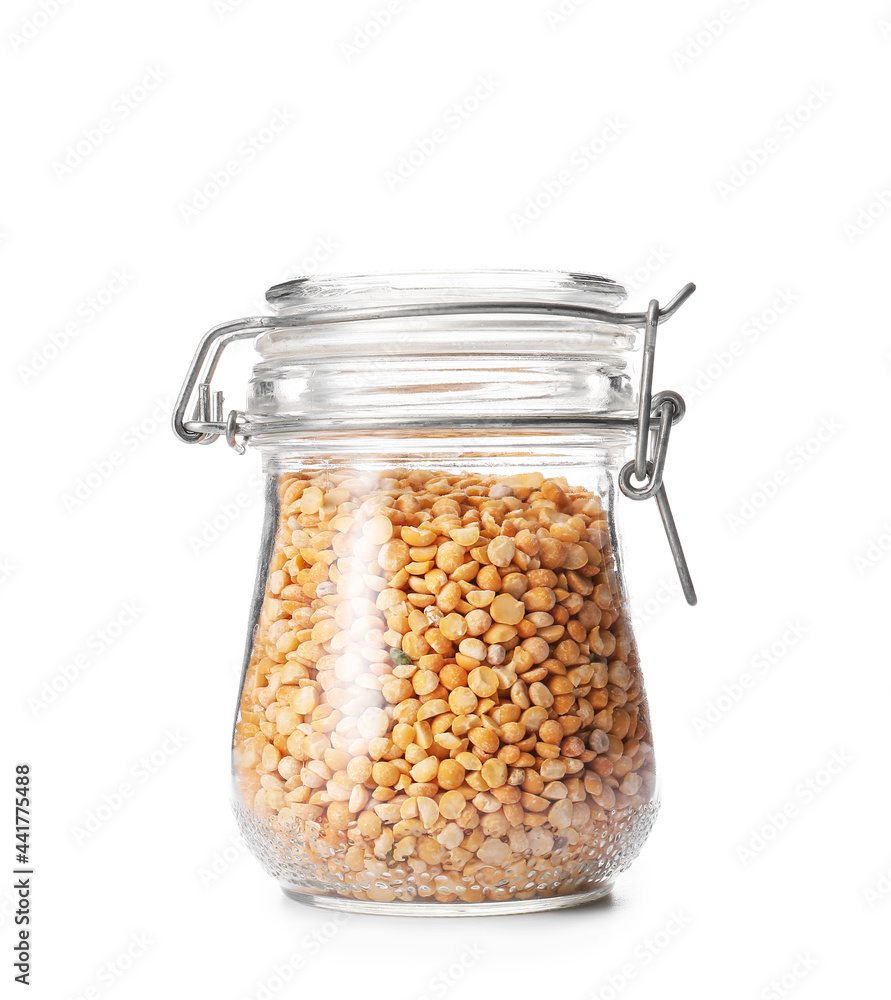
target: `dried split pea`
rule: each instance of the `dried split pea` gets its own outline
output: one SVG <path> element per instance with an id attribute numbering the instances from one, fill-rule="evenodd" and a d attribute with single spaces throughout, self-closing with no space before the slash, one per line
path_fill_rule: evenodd
<path id="1" fill-rule="evenodd" d="M 466 802 L 464 796 L 458 791 L 453 790 L 445 792 L 439 802 L 439 811 L 441 816 L 448 820 L 453 820 L 458 818 L 464 810 Z M 463 839 L 463 833 L 460 838 Z"/>
<path id="2" fill-rule="evenodd" d="M 234 750 L 236 775 L 256 843 L 262 843 L 272 865 L 310 866 L 335 891 L 362 899 L 398 900 L 407 885 L 418 900 L 504 900 L 573 890 L 567 872 L 596 873 L 607 860 L 603 844 L 613 844 L 619 860 L 654 792 L 651 739 L 634 644 L 614 579 L 609 522 L 598 497 L 563 480 L 534 473 L 503 477 L 403 467 L 382 473 L 329 467 L 324 472 L 284 473 L 279 482 L 282 515 L 242 697 Z M 284 832 L 294 825 L 298 836 L 272 847 L 269 820 Z"/>
<path id="3" fill-rule="evenodd" d="M 392 538 L 394 532 L 393 523 L 386 515 L 381 514 L 374 517 L 363 525 L 362 531 L 364 538 L 376 545 L 382 545 L 387 542 Z"/>
<path id="4" fill-rule="evenodd" d="M 498 678 L 493 669 L 488 666 L 481 666 L 469 671 L 467 684 L 470 690 L 473 694 L 479 698 L 488 698 L 495 694 L 498 689 Z"/>
<path id="5" fill-rule="evenodd" d="M 489 607 L 489 613 L 495 622 L 508 625 L 515 625 L 521 621 L 526 613 L 526 608 L 523 602 L 506 593 L 501 593 L 494 599 Z"/>
<path id="6" fill-rule="evenodd" d="M 463 783 L 465 775 L 465 769 L 461 764 L 454 760 L 450 759 L 445 759 L 439 763 L 437 780 L 441 788 L 451 790 L 459 788 Z"/>

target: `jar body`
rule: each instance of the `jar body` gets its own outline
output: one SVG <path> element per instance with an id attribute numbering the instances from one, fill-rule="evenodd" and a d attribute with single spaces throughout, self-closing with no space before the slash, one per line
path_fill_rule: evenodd
<path id="1" fill-rule="evenodd" d="M 615 514 L 616 473 L 631 451 L 628 428 L 490 429 L 325 436 L 297 450 L 280 443 L 266 452 L 267 522 L 233 744 L 234 805 L 241 831 L 251 850 L 287 893 L 317 905 L 375 912 L 448 914 L 522 911 L 574 905 L 602 895 L 637 855 L 654 821 L 658 803 L 649 714 L 626 602 Z"/>

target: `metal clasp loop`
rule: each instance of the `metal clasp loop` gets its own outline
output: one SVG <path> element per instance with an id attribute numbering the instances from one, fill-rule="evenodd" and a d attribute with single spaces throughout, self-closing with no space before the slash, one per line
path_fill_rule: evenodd
<path id="1" fill-rule="evenodd" d="M 274 324 L 274 317 L 263 316 L 236 320 L 214 327 L 200 341 L 177 400 L 172 419 L 173 430 L 176 436 L 185 443 L 211 444 L 223 435 L 239 455 L 244 452 L 243 444 L 236 444 L 235 435 L 246 419 L 240 411 L 232 411 L 227 418 L 223 417 L 224 408 L 222 391 L 211 392 L 211 381 L 224 350 L 231 342 L 253 337 Z M 191 421 L 185 418 L 197 387 L 197 397 Z"/>
<path id="2" fill-rule="evenodd" d="M 672 425 L 684 417 L 685 409 L 683 398 L 677 392 L 665 391 L 652 395 L 656 340 L 660 312 L 658 300 L 652 300 L 647 310 L 640 385 L 635 458 L 624 465 L 619 475 L 619 485 L 622 492 L 632 500 L 656 499 L 687 604 L 696 605 L 697 598 L 663 481 L 664 468 Z M 651 419 L 658 416 L 659 423 L 652 458 L 648 457 L 651 432 Z M 689 284 L 676 298 L 687 297 L 695 288 Z M 632 475 L 643 485 L 632 485 Z"/>
<path id="3" fill-rule="evenodd" d="M 244 443 L 243 428 L 246 422 L 244 414 L 232 409 L 229 413 L 226 422 L 226 440 L 228 445 L 239 455 L 243 455 L 246 449 Z"/>
<path id="4" fill-rule="evenodd" d="M 662 479 L 670 434 L 673 424 L 683 418 L 685 410 L 683 399 L 676 392 L 664 391 L 652 398 L 652 413 L 658 414 L 659 422 L 653 461 L 648 461 L 645 451 L 643 477 L 638 472 L 637 461 L 626 463 L 619 474 L 620 486 L 623 493 L 631 499 L 640 500 L 650 499 L 657 494 L 662 485 Z M 631 482 L 632 475 L 644 482 L 644 486 L 634 486 Z M 649 437 L 649 419 L 646 432 Z"/>

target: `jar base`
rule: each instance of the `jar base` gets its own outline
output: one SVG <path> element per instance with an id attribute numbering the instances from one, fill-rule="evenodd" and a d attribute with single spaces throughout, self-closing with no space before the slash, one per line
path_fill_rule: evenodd
<path id="1" fill-rule="evenodd" d="M 614 882 L 607 882 L 587 892 L 493 902 L 439 902 L 431 900 L 419 902 L 357 900 L 335 895 L 327 895 L 301 891 L 286 885 L 279 886 L 288 898 L 313 907 L 358 914 L 403 917 L 441 917 L 494 916 L 543 912 L 577 907 L 600 900 L 609 895 L 614 887 Z"/>

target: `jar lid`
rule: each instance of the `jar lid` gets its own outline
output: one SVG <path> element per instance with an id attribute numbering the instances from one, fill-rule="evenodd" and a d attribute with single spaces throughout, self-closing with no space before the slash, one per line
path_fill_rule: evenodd
<path id="1" fill-rule="evenodd" d="M 301 276 L 273 286 L 266 293 L 266 301 L 279 314 L 312 316 L 322 313 L 347 313 L 366 310 L 376 305 L 395 303 L 429 305 L 452 302 L 481 302 L 497 298 L 515 302 L 537 303 L 568 302 L 590 305 L 599 300 L 605 309 L 618 304 L 626 298 L 625 289 L 613 280 L 599 275 L 570 272 L 532 270 L 477 270 L 440 272 L 430 271 L 352 275 Z"/>
<path id="2" fill-rule="evenodd" d="M 637 340 L 637 331 L 618 320 L 616 310 L 626 295 L 621 285 L 597 275 L 533 271 L 474 271 L 307 277 L 273 287 L 266 295 L 277 316 L 289 322 L 260 336 L 254 344 L 260 358 L 248 387 L 246 414 L 257 425 L 273 431 L 283 417 L 302 420 L 304 430 L 357 430 L 390 427 L 457 427 L 468 423 L 566 421 L 591 412 L 632 415 L 637 407 L 627 359 Z"/>
<path id="3" fill-rule="evenodd" d="M 488 419 L 522 422 L 604 419 L 632 420 L 638 408 L 630 356 L 650 313 L 618 312 L 626 291 L 617 283 L 599 275 L 571 272 L 501 270 L 305 277 L 274 286 L 266 294 L 275 314 L 231 321 L 212 329 L 200 343 L 174 413 L 174 430 L 183 441 L 208 443 L 223 434 L 232 442 L 325 428 L 352 429 L 409 426 L 444 426 Z M 260 357 L 248 386 L 246 409 L 223 416 L 222 393 L 211 391 L 211 380 L 227 344 L 251 336 Z M 694 289 L 688 285 L 665 308 L 656 308 L 656 322 L 667 320 Z M 194 419 L 185 419 L 196 395 Z"/>
<path id="4" fill-rule="evenodd" d="M 270 330 L 254 343 L 264 361 L 307 361 L 338 357 L 367 357 L 370 364 L 381 365 L 386 358 L 458 354 L 491 355 L 620 353 L 634 348 L 635 331 L 612 318 L 627 294 L 620 284 L 598 275 L 526 270 L 430 272 L 302 277 L 271 287 L 265 297 L 278 317 L 287 317 L 289 325 Z M 601 311 L 607 321 L 590 316 L 592 307 Z M 581 315 L 566 315 L 575 306 L 582 310 Z"/>

